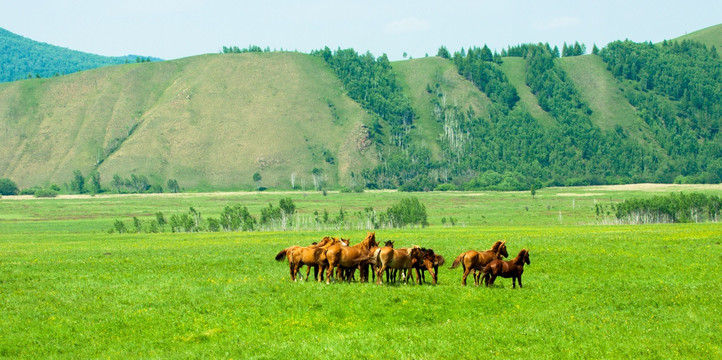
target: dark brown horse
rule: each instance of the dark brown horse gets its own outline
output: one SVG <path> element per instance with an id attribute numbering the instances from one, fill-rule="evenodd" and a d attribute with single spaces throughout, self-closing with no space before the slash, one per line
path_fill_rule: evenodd
<path id="1" fill-rule="evenodd" d="M 337 269 L 338 274 L 335 278 L 342 279 L 342 268 L 355 268 L 361 263 L 370 257 L 369 250 L 373 247 L 378 245 L 375 239 L 375 232 L 368 232 L 366 238 L 361 242 L 355 245 L 343 247 L 339 245 L 334 245 L 328 248 L 325 253 L 326 259 L 328 263 L 328 268 L 326 274 L 326 281 L 329 284 L 333 275 L 333 270 Z"/>
<path id="2" fill-rule="evenodd" d="M 454 260 L 450 269 L 455 269 L 461 263 L 464 271 L 462 279 L 462 285 L 466 286 L 466 280 L 469 274 L 472 270 L 481 271 L 483 267 L 493 260 L 500 259 L 504 257 L 508 257 L 505 241 L 497 241 L 490 249 L 482 252 L 478 252 L 473 250 L 468 251 L 461 254 Z M 479 286 L 480 274 L 474 273 L 475 285 Z"/>
<path id="3" fill-rule="evenodd" d="M 520 288 L 522 288 L 522 282 L 521 278 L 523 271 L 524 264 L 530 264 L 529 253 L 527 249 L 522 249 L 514 259 L 506 261 L 499 260 L 495 260 L 486 265 L 483 270 L 483 278 L 487 287 L 492 285 L 498 275 L 504 278 L 512 278 L 513 284 L 513 288 L 515 288 L 517 278 L 519 283 Z"/>
<path id="4" fill-rule="evenodd" d="M 445 261 L 444 257 L 440 255 L 435 253 L 433 249 L 426 249 L 422 248 L 422 251 L 424 251 L 424 262 L 414 262 L 413 267 L 417 272 L 417 278 L 420 274 L 421 278 L 421 283 L 426 282 L 425 277 L 425 273 L 429 268 L 429 267 L 433 268 L 432 277 L 433 284 L 437 284 L 438 278 L 438 270 L 439 266 L 444 265 Z"/>

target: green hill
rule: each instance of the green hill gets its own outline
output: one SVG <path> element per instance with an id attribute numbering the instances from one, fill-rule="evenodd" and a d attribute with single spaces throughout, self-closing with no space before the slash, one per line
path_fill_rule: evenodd
<path id="1" fill-rule="evenodd" d="M 352 49 L 332 51 L 327 48 L 311 54 L 283 52 L 253 52 L 205 55 L 163 62 L 120 64 L 57 77 L 24 80 L 0 84 L 0 178 L 11 178 L 22 188 L 70 183 L 77 169 L 85 176 L 97 170 L 104 188 L 113 189 L 113 178 L 129 179 L 134 175 L 148 176 L 150 183 L 165 186 L 167 179 L 177 179 L 181 187 L 191 190 L 251 189 L 258 185 L 275 189 L 312 188 L 323 183 L 332 188 L 361 186 L 421 190 L 436 188 L 522 190 L 535 186 L 601 184 L 637 182 L 719 182 L 722 177 L 722 134 L 718 133 L 722 116 L 722 71 L 718 54 L 696 43 L 669 43 L 662 46 L 622 41 L 611 43 L 596 55 L 559 57 L 547 44 L 526 44 L 507 49 L 504 57 L 476 47 L 447 56 L 389 62 L 387 57 L 356 53 Z M 722 27 L 705 28 L 706 39 L 715 39 Z M 252 179 L 257 171 L 263 177 L 259 184 Z"/>
<path id="2" fill-rule="evenodd" d="M 708 46 L 714 46 L 719 52 L 722 48 L 722 24 L 719 24 L 702 29 L 673 39 L 677 41 L 688 40 L 700 42 Z"/>
<path id="3" fill-rule="evenodd" d="M 298 174 L 297 186 L 313 187 L 310 172 L 316 167 L 322 169 L 331 184 L 350 183 L 351 172 L 376 161 L 374 150 L 367 141 L 364 123 L 368 122 L 368 114 L 342 93 L 340 83 L 320 59 L 306 55 L 290 53 L 246 53 L 248 54 L 208 55 L 172 61 L 114 66 L 56 78 L 27 80 L 0 85 L 0 138 L 4 151 L 0 152 L 0 175 L 14 179 L 23 187 L 68 181 L 76 168 L 86 174 L 97 168 L 105 184 L 116 174 L 126 179 L 132 173 L 146 175 L 155 183 L 164 184 L 166 178 L 177 179 L 184 188 L 235 188 L 250 187 L 253 172 L 261 172 L 263 187 L 290 187 L 291 174 Z"/>
<path id="4" fill-rule="evenodd" d="M 30 77 L 40 77 L 44 78 L 72 73 L 84 70 L 113 65 L 135 62 L 142 58 L 134 55 L 118 57 L 109 57 L 86 53 L 35 41 L 21 36 L 0 28 L 0 82 L 13 81 Z M 150 60 L 150 58 L 142 57 L 144 61 Z"/>

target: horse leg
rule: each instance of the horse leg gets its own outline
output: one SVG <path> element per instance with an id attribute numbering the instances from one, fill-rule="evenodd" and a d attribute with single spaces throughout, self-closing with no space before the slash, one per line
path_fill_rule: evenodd
<path id="1" fill-rule="evenodd" d="M 416 276 L 418 285 L 422 285 L 422 280 L 420 271 L 417 267 L 416 270 Z"/>
<path id="2" fill-rule="evenodd" d="M 290 276 L 292 281 L 295 281 L 294 268 L 295 265 L 293 263 L 289 262 L 289 266 Z"/>
<path id="3" fill-rule="evenodd" d="M 383 282 L 383 277 L 385 270 L 387 273 L 386 265 L 384 264 L 382 264 L 380 268 L 377 270 L 377 274 L 376 278 L 377 284 L 382 284 Z M 387 283 L 388 281 L 388 276 L 387 278 Z"/>
<path id="4" fill-rule="evenodd" d="M 333 265 L 329 263 L 326 273 L 326 283 L 329 284 L 333 274 L 334 267 Z"/>
<path id="5" fill-rule="evenodd" d="M 310 273 L 311 267 L 310 265 L 306 265 L 307 267 L 306 281 L 308 281 Z"/>
<path id="6" fill-rule="evenodd" d="M 521 275 L 518 276 L 519 287 L 522 288 L 522 284 Z"/>
<path id="7" fill-rule="evenodd" d="M 298 280 L 298 276 L 300 268 L 302 265 L 303 264 L 299 262 L 294 264 L 293 273 L 293 277 L 294 281 Z"/>
<path id="8" fill-rule="evenodd" d="M 467 281 L 466 281 L 469 274 L 471 272 L 471 268 L 465 268 L 464 273 L 462 277 L 462 285 L 465 286 L 467 285 Z"/>

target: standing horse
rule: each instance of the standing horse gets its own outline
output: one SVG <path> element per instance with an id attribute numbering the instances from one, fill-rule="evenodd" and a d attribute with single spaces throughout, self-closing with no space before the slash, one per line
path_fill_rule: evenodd
<path id="1" fill-rule="evenodd" d="M 522 249 L 517 256 L 517 257 L 509 261 L 495 260 L 486 265 L 483 270 L 483 278 L 487 287 L 492 286 L 497 276 L 505 278 L 511 277 L 513 282 L 513 288 L 515 288 L 517 278 L 519 283 L 520 288 L 522 288 L 522 283 L 521 276 L 523 272 L 523 268 L 525 263 L 529 265 L 530 263 L 528 250 Z"/>
<path id="2" fill-rule="evenodd" d="M 389 269 L 395 269 L 406 270 L 406 274 L 412 277 L 412 283 L 413 281 L 413 275 L 411 272 L 414 260 L 422 264 L 424 260 L 424 253 L 419 246 L 415 245 L 411 248 L 394 249 L 389 247 L 384 247 L 376 252 L 376 261 L 380 266 L 377 272 L 377 283 L 382 284 L 382 277 L 385 271 Z M 402 273 L 405 283 L 409 282 L 407 276 Z M 429 268 L 429 270 L 434 276 L 433 269 Z M 387 272 L 387 282 L 390 280 Z M 418 280 L 420 280 L 417 275 Z"/>
<path id="3" fill-rule="evenodd" d="M 360 277 L 362 282 L 369 282 L 369 273 L 371 273 L 372 281 L 375 282 L 378 266 L 376 262 L 376 254 L 380 248 L 379 246 L 375 246 L 370 249 L 368 253 L 372 256 L 368 260 L 364 262 L 359 265 Z M 394 241 L 385 241 L 384 246 L 393 248 L 394 244 Z"/>
<path id="4" fill-rule="evenodd" d="M 369 258 L 369 250 L 373 247 L 378 245 L 375 239 L 375 232 L 368 232 L 366 238 L 361 242 L 353 246 L 343 247 L 338 245 L 334 245 L 328 248 L 325 253 L 326 259 L 328 263 L 328 268 L 326 274 L 326 281 L 328 285 L 333 275 L 333 270 L 337 269 L 338 274 L 335 278 L 342 279 L 342 267 L 355 267 Z"/>
<path id="5" fill-rule="evenodd" d="M 425 277 L 425 273 L 430 267 L 433 268 L 432 277 L 433 285 L 437 284 L 438 278 L 438 268 L 445 263 L 444 257 L 435 253 L 432 249 L 422 249 L 425 253 L 423 263 L 418 262 L 414 262 L 413 266 L 416 270 L 417 276 L 421 276 L 421 282 L 426 282 Z"/>
<path id="6" fill-rule="evenodd" d="M 488 250 L 483 252 L 479 252 L 472 250 L 460 254 L 454 261 L 449 269 L 455 269 L 461 263 L 464 271 L 462 279 L 462 285 L 466 286 L 466 280 L 469 274 L 472 270 L 479 271 L 483 269 L 483 267 L 492 261 L 504 257 L 508 257 L 505 241 L 498 241 Z M 475 285 L 479 286 L 480 274 L 474 273 Z"/>
<path id="7" fill-rule="evenodd" d="M 280 251 L 275 257 L 275 261 L 282 261 L 288 257 L 290 270 L 292 280 L 295 280 L 294 265 L 292 261 L 291 255 L 293 251 L 303 247 L 298 245 L 294 245 Z M 313 242 L 308 248 L 313 248 L 320 247 L 328 243 L 332 239 L 328 237 L 324 237 L 320 243 Z"/>
<path id="8" fill-rule="evenodd" d="M 344 239 L 333 238 L 325 237 L 323 241 L 315 246 L 303 247 L 298 247 L 291 250 L 288 256 L 289 262 L 289 266 L 292 266 L 292 281 L 297 276 L 301 266 L 306 265 L 307 267 L 306 280 L 308 280 L 309 274 L 312 266 L 314 269 L 314 274 L 316 278 L 318 278 L 319 268 L 323 263 L 324 260 L 323 255 L 326 249 L 334 245 L 339 244 L 342 246 L 348 246 L 348 240 Z"/>

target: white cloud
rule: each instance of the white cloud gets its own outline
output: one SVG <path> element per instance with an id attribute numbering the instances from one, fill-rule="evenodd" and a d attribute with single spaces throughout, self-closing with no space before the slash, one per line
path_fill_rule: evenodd
<path id="1" fill-rule="evenodd" d="M 385 27 L 385 32 L 391 34 L 401 34 L 419 32 L 428 29 L 431 25 L 426 21 L 422 20 L 415 17 L 406 17 L 406 18 L 395 20 L 388 23 Z"/>

